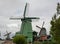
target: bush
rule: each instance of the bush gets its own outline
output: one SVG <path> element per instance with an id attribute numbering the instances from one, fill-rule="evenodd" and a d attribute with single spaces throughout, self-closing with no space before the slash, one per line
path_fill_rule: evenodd
<path id="1" fill-rule="evenodd" d="M 27 43 L 26 39 L 24 35 L 17 35 L 13 38 L 13 42 L 17 44 L 27 44 Z"/>

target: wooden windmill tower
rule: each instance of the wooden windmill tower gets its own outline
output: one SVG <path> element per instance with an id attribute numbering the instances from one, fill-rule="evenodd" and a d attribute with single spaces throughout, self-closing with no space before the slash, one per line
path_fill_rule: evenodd
<path id="1" fill-rule="evenodd" d="M 27 8 L 29 4 L 27 3 L 26 3 L 24 12 L 23 17 L 24 18 L 10 18 L 11 19 L 15 20 L 14 19 L 20 20 L 21 19 L 22 23 L 21 26 L 21 30 L 15 34 L 21 34 L 27 37 L 27 42 L 32 42 L 33 40 L 33 35 L 32 31 L 33 33 L 32 28 L 32 23 L 31 25 L 32 19 L 40 19 L 36 17 L 26 17 L 27 9 Z"/>
<path id="2" fill-rule="evenodd" d="M 40 39 L 38 39 L 43 41 L 48 39 L 47 38 L 46 30 L 43 26 L 44 26 L 44 22 L 43 22 L 42 27 L 36 26 L 37 27 L 40 29 L 41 29 L 39 33 Z"/>
<path id="3" fill-rule="evenodd" d="M 6 38 L 6 40 L 10 40 L 10 36 L 11 32 L 8 33 L 6 30 L 7 35 L 6 33 L 4 36 L 8 36 Z"/>

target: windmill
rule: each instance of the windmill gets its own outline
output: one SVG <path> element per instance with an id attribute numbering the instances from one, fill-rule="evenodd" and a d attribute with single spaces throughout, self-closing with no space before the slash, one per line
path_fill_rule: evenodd
<path id="1" fill-rule="evenodd" d="M 42 41 L 47 40 L 47 38 L 46 29 L 43 27 L 45 22 L 43 22 L 42 27 L 40 27 L 36 25 L 37 28 L 41 29 L 39 33 L 40 39 L 40 40 L 44 40 Z"/>
<path id="2" fill-rule="evenodd" d="M 32 19 L 40 19 L 36 17 L 26 17 L 27 9 L 29 4 L 27 3 L 26 3 L 24 12 L 23 17 L 24 18 L 10 18 L 11 19 L 16 20 L 14 19 L 20 20 L 21 19 L 22 23 L 21 26 L 21 30 L 15 34 L 21 34 L 25 36 L 26 36 L 27 40 L 27 42 L 32 42 L 33 40 L 33 35 L 32 31 L 33 33 L 32 28 L 32 23 L 31 25 Z"/>
<path id="3" fill-rule="evenodd" d="M 6 38 L 6 40 L 10 40 L 10 36 L 11 32 L 8 33 L 6 30 L 7 35 L 6 33 L 4 36 L 8 36 Z"/>

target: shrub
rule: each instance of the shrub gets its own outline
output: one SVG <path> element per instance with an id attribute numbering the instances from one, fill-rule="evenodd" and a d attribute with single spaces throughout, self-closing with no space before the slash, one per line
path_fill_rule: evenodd
<path id="1" fill-rule="evenodd" d="M 27 43 L 26 39 L 24 35 L 17 35 L 13 38 L 13 42 L 17 44 L 27 44 Z"/>

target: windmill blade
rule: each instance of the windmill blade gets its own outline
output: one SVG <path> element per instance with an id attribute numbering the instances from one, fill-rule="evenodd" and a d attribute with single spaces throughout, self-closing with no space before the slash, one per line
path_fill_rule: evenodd
<path id="1" fill-rule="evenodd" d="M 11 32 L 4 35 L 5 36 L 12 34 L 11 33 Z"/>
<path id="2" fill-rule="evenodd" d="M 27 17 L 27 19 L 39 19 L 41 18 L 35 17 Z"/>
<path id="3" fill-rule="evenodd" d="M 36 25 L 36 27 L 40 28 L 40 29 L 42 28 Z"/>
<path id="4" fill-rule="evenodd" d="M 24 10 L 24 14 L 23 15 L 25 19 L 25 15 L 28 13 L 29 7 L 29 3 L 26 3 Z"/>
<path id="5" fill-rule="evenodd" d="M 9 35 L 7 34 L 3 35 L 5 36 Z"/>
<path id="6" fill-rule="evenodd" d="M 7 30 L 6 29 L 6 34 L 4 36 L 10 35 L 11 33 L 10 31 L 9 34 Z"/>
<path id="7" fill-rule="evenodd" d="M 9 18 L 12 20 L 19 20 L 24 18 Z"/>
<path id="8" fill-rule="evenodd" d="M 10 34 L 11 34 L 11 32 L 7 33 Z"/>
<path id="9" fill-rule="evenodd" d="M 6 32 L 7 33 L 8 33 L 7 29 Z"/>
<path id="10" fill-rule="evenodd" d="M 43 29 L 43 27 L 45 23 L 46 22 L 43 22 L 42 27 Z"/>

